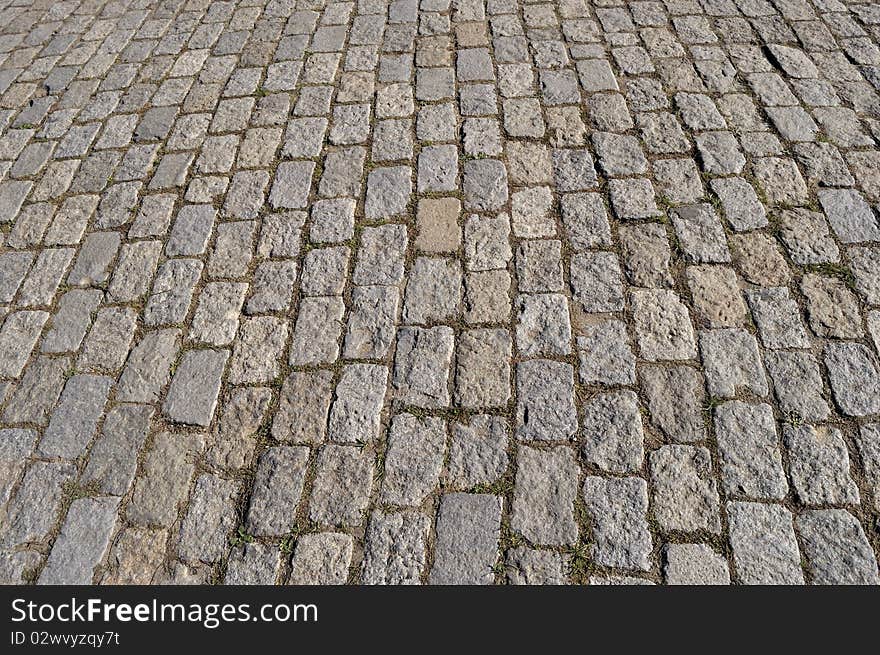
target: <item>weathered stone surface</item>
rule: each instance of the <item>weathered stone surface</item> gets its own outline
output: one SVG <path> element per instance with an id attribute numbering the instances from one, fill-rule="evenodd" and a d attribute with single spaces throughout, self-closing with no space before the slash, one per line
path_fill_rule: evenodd
<path id="1" fill-rule="evenodd" d="M 410 414 L 403 413 L 395 416 L 391 423 L 385 455 L 382 483 L 380 498 L 383 503 L 400 506 L 418 507 L 437 486 L 445 457 L 447 436 L 445 421 L 435 418 L 420 419 Z"/>
<path id="2" fill-rule="evenodd" d="M 577 491 L 578 477 L 578 468 L 573 452 L 567 447 L 558 447 L 548 450 L 540 450 L 523 445 L 519 450 L 515 489 L 511 513 L 511 527 L 535 544 L 560 546 L 574 544 L 578 537 L 578 529 L 574 516 L 574 503 Z"/>
<path id="3" fill-rule="evenodd" d="M 398 333 L 398 340 L 394 368 L 394 386 L 397 391 L 397 396 L 402 402 L 422 407 L 440 407 L 450 405 L 449 383 L 454 337 L 452 329 L 445 326 L 432 328 L 401 328 Z"/>
<path id="4" fill-rule="evenodd" d="M 858 520 L 845 510 L 809 510 L 798 516 L 796 520 L 796 525 L 801 535 L 808 568 L 812 575 L 812 584 L 880 584 L 880 578 L 876 557 Z"/>
<path id="5" fill-rule="evenodd" d="M 593 537 L 595 541 L 591 546 L 592 556 L 598 564 L 609 567 L 629 569 L 648 570 L 651 566 L 649 557 L 652 549 L 652 541 L 646 517 L 648 506 L 647 485 L 642 478 L 632 477 L 606 479 L 589 475 L 584 481 L 582 493 L 587 512 L 594 526 Z"/>
<path id="6" fill-rule="evenodd" d="M 365 539 L 365 547 L 362 577 L 364 584 L 419 584 L 425 564 L 428 534 L 430 523 L 425 515 L 412 511 L 389 513 L 376 510 L 371 516 Z"/>
<path id="7" fill-rule="evenodd" d="M 229 354 L 227 350 L 192 350 L 184 355 L 179 366 L 175 372 L 162 410 L 168 417 L 177 422 L 202 426 L 209 426 L 215 410 L 222 376 Z"/>
<path id="8" fill-rule="evenodd" d="M 183 561 L 193 564 L 198 562 L 213 563 L 225 555 L 228 541 L 237 518 L 235 508 L 238 491 L 238 482 L 225 480 L 215 475 L 203 474 L 197 478 L 189 508 L 181 525 L 178 551 Z"/>
<path id="9" fill-rule="evenodd" d="M 576 432 L 578 425 L 574 399 L 574 389 L 573 368 L 569 364 L 547 360 L 533 360 L 518 364 L 516 372 L 517 400 L 517 416 L 516 433 L 518 438 L 525 440 L 566 441 Z"/>
<path id="10" fill-rule="evenodd" d="M 739 582 L 746 584 L 781 584 L 796 585 L 805 583 L 800 564 L 801 559 L 793 527 L 791 513 L 780 505 L 739 502 L 730 502 L 727 507 L 730 528 L 730 542 Z"/>
<path id="11" fill-rule="evenodd" d="M 470 494 L 455 493 L 442 496 L 437 519 L 437 539 L 434 563 L 428 578 L 429 584 L 491 584 L 494 580 L 494 565 L 498 555 L 502 506 L 502 497 L 480 494 Z"/>
<path id="12" fill-rule="evenodd" d="M 857 505 L 860 499 L 858 489 L 850 474 L 850 463 L 848 449 L 839 430 L 828 426 L 796 426 L 786 425 L 783 431 L 783 439 L 789 455 L 789 470 L 793 488 L 800 502 L 806 505 Z"/>
<path id="13" fill-rule="evenodd" d="M 828 371 L 834 398 L 841 410 L 847 415 L 858 416 L 880 413 L 880 372 L 875 361 L 866 347 L 859 343 L 827 342 L 824 349 L 824 360 Z"/>
<path id="14" fill-rule="evenodd" d="M 644 457 L 644 439 L 642 422 L 636 394 L 630 391 L 619 391 L 610 393 L 598 394 L 583 404 L 581 435 L 582 439 L 582 455 L 587 462 L 607 472 L 622 474 L 635 472 L 641 470 Z"/>
<path id="15" fill-rule="evenodd" d="M 667 360 L 684 360 L 696 358 L 696 344 L 693 327 L 687 310 L 675 292 L 667 290 L 640 290 L 630 292 L 630 301 L 634 317 L 636 335 L 642 357 L 650 361 Z"/>
<path id="16" fill-rule="evenodd" d="M 663 570 L 666 583 L 672 585 L 730 585 L 730 576 L 727 562 L 724 557 L 719 554 L 709 546 L 704 544 L 668 544 L 664 549 L 664 565 Z"/>
<path id="17" fill-rule="evenodd" d="M 686 532 L 705 531 L 717 534 L 721 529 L 719 514 L 719 497 L 713 475 L 710 451 L 705 448 L 679 445 L 664 446 L 650 454 L 650 473 L 654 491 L 652 513 L 662 530 L 669 532 Z"/>
<path id="18" fill-rule="evenodd" d="M 463 332 L 459 338 L 456 353 L 456 389 L 455 396 L 458 403 L 465 407 L 488 407 L 505 406 L 510 397 L 510 360 L 512 348 L 512 341 L 508 331 L 501 329 L 482 329 Z"/>
<path id="19" fill-rule="evenodd" d="M 348 579 L 353 549 L 353 540 L 349 535 L 341 533 L 319 533 L 299 536 L 293 556 L 289 584 L 302 585 L 344 585 Z"/>
<path id="20" fill-rule="evenodd" d="M 371 452 L 356 446 L 340 445 L 325 445 L 318 454 L 316 473 L 309 505 L 309 519 L 323 525 L 357 526 L 362 523 L 373 482 L 373 456 Z"/>
<path id="21" fill-rule="evenodd" d="M 362 364 L 352 364 L 344 367 L 335 391 L 335 399 L 331 408 L 327 432 L 328 438 L 334 441 L 350 443 L 372 441 L 378 437 L 380 417 L 385 396 L 388 378 L 388 370 L 385 366 Z"/>
<path id="22" fill-rule="evenodd" d="M 246 524 L 248 533 L 257 536 L 278 536 L 285 535 L 293 528 L 302 491 L 309 459 L 309 449 L 305 447 L 276 446 L 266 450 L 260 458 L 247 513 Z"/>
<path id="23" fill-rule="evenodd" d="M 700 332 L 700 348 L 707 379 L 708 389 L 711 395 L 723 398 L 731 398 L 737 395 L 739 391 L 747 391 L 759 396 L 766 396 L 768 392 L 768 385 L 755 338 L 744 329 L 720 329 Z"/>
<path id="24" fill-rule="evenodd" d="M 113 497 L 106 498 L 84 498 L 76 500 L 72 503 L 55 544 L 39 579 L 39 584 L 92 584 L 94 579 L 94 568 L 101 563 L 107 550 L 116 521 L 116 512 L 120 499 Z"/>
<path id="25" fill-rule="evenodd" d="M 699 372 L 691 368 L 683 366 L 666 367 L 656 366 L 643 366 L 639 371 L 642 392 L 645 394 L 652 423 L 661 430 L 671 441 L 688 443 L 705 439 L 706 429 L 703 414 L 705 395 L 703 379 Z"/>
<path id="26" fill-rule="evenodd" d="M 779 448 L 774 419 L 770 407 L 765 404 L 751 405 L 737 400 L 721 404 L 715 411 L 715 430 L 721 457 L 722 480 L 728 496 L 741 496 L 760 499 L 782 499 L 789 489 L 782 467 L 782 459 Z"/>

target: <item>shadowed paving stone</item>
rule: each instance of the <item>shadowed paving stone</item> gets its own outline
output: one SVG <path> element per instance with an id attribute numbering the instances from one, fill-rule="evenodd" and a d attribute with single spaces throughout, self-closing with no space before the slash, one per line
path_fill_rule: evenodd
<path id="1" fill-rule="evenodd" d="M 309 456 L 309 449 L 305 447 L 276 446 L 265 451 L 259 461 L 247 516 L 247 531 L 256 536 L 278 536 L 288 534 L 294 526 L 297 513 L 297 508 L 302 492 Z"/>
<path id="2" fill-rule="evenodd" d="M 567 441 L 577 430 L 578 425 L 574 399 L 574 383 L 573 368 L 570 364 L 545 360 L 533 360 L 517 364 L 517 437 L 524 440 Z"/>
<path id="3" fill-rule="evenodd" d="M 630 391 L 618 391 L 610 393 L 596 395 L 584 404 L 582 416 L 582 454 L 587 462 L 605 471 L 621 474 L 639 471 L 642 467 L 644 456 L 644 438 L 641 418 L 636 394 Z"/>
<path id="4" fill-rule="evenodd" d="M 39 337 L 41 331 L 49 316 L 48 312 L 40 311 L 23 311 L 12 314 L 4 320 L 0 333 L 0 378 L 16 378 L 20 376 Z"/>
<path id="5" fill-rule="evenodd" d="M 597 324 L 580 328 L 579 332 L 585 336 L 577 336 L 577 345 L 580 362 L 580 379 L 585 384 L 628 385 L 634 384 L 636 380 L 635 358 L 632 351 L 625 323 L 614 320 L 607 320 Z"/>
<path id="6" fill-rule="evenodd" d="M 110 542 L 110 538 L 116 524 L 116 511 L 120 499 L 113 497 L 106 498 L 83 498 L 74 501 L 71 505 L 64 523 L 39 579 L 39 584 L 93 584 L 94 568 L 102 561 Z"/>
<path id="7" fill-rule="evenodd" d="M 353 550 L 353 541 L 350 535 L 342 533 L 318 533 L 299 536 L 293 556 L 289 584 L 304 585 L 341 585 L 347 583 Z"/>
<path id="8" fill-rule="evenodd" d="M 104 421 L 101 433 L 91 450 L 88 463 L 81 478 L 87 483 L 94 481 L 98 483 L 102 492 L 116 496 L 122 496 L 127 492 L 134 478 L 137 465 L 137 458 L 145 442 L 154 410 L 148 405 L 118 405 L 109 411 Z"/>
<path id="9" fill-rule="evenodd" d="M 361 525 L 372 487 L 374 470 L 374 455 L 370 451 L 354 446 L 326 445 L 321 450 L 318 456 L 316 467 L 316 474 L 309 506 L 309 519 L 323 525 L 340 526 L 356 526 Z"/>
<path id="10" fill-rule="evenodd" d="M 9 547 L 32 541 L 42 540 L 55 524 L 64 498 L 64 487 L 76 476 L 76 469 L 72 463 L 34 461 L 27 469 L 12 500 L 6 506 L 4 520 L 0 530 L 0 546 Z"/>
<path id="11" fill-rule="evenodd" d="M 862 425 L 855 438 L 859 454 L 861 458 L 869 492 L 869 498 L 873 498 L 873 508 L 880 508 L 880 424 Z"/>
<path id="12" fill-rule="evenodd" d="M 331 363 L 337 359 L 339 350 L 338 342 L 343 328 L 343 316 L 345 308 L 342 298 L 337 296 L 329 297 L 303 298 L 300 303 L 299 311 L 293 333 L 290 349 L 289 363 L 294 366 L 314 365 Z M 275 344 L 278 356 L 282 351 L 287 329 L 283 338 Z M 264 317 L 274 322 L 278 319 Z M 257 346 L 262 342 L 256 341 L 253 345 Z M 268 334 L 263 334 L 263 339 Z"/>
<path id="13" fill-rule="evenodd" d="M 405 413 L 394 416 L 389 433 L 384 465 L 384 472 L 380 500 L 388 504 L 407 507 L 418 507 L 437 486 L 444 461 L 447 435 L 445 422 L 440 419 L 429 417 L 422 419 Z"/>
<path id="14" fill-rule="evenodd" d="M 130 354 L 116 389 L 116 401 L 141 402 L 155 403 L 159 398 L 160 393 L 171 377 L 170 369 L 179 349 L 180 330 L 173 328 L 146 333 Z"/>
<path id="15" fill-rule="evenodd" d="M 555 552 L 543 550 L 532 550 L 525 547 L 508 550 L 505 562 L 508 583 L 515 585 L 560 585 L 565 584 L 567 576 L 568 556 Z"/>
<path id="16" fill-rule="evenodd" d="M 766 396 L 769 390 L 767 380 L 758 350 L 756 338 L 742 328 L 725 329 L 702 331 L 700 335 L 700 348 L 707 380 L 709 393 L 714 396 L 724 398 L 734 398 L 740 390 L 745 390 L 760 396 Z"/>
<path id="17" fill-rule="evenodd" d="M 397 391 L 397 396 L 402 402 L 422 407 L 441 407 L 448 406 L 450 402 L 448 383 L 453 353 L 454 334 L 452 328 L 445 326 L 430 328 L 401 328 L 398 332 L 398 340 L 394 368 L 394 385 Z"/>
<path id="18" fill-rule="evenodd" d="M 508 430 L 506 422 L 501 416 L 478 415 L 471 417 L 469 424 L 455 423 L 452 427 L 452 435 L 445 479 L 460 488 L 469 488 L 479 484 L 491 484 L 497 481 L 507 469 L 508 461 Z"/>
<path id="19" fill-rule="evenodd" d="M 778 505 L 740 502 L 732 502 L 727 505 L 730 529 L 730 542 L 739 582 L 751 585 L 784 584 L 799 585 L 805 583 L 800 565 L 801 559 L 793 528 L 791 512 Z"/>
<path id="20" fill-rule="evenodd" d="M 823 421 L 831 414 L 829 407 L 823 396 L 823 383 L 818 363 L 814 355 L 810 353 L 772 351 L 765 353 L 765 362 L 782 410 L 806 421 Z"/>
<path id="21" fill-rule="evenodd" d="M 265 419 L 273 395 L 269 389 L 258 387 L 241 387 L 230 390 L 223 398 L 220 419 L 216 427 L 212 430 L 206 455 L 206 461 L 212 465 L 236 471 L 253 465 L 254 454 L 257 444 L 257 434 L 265 424 Z"/>
<path id="22" fill-rule="evenodd" d="M 323 370 L 311 372 L 292 372 L 281 387 L 278 407 L 272 425 L 272 436 L 280 442 L 301 443 L 321 443 L 325 436 L 330 403 L 332 395 L 332 385 L 333 375 L 332 371 Z"/>
<path id="23" fill-rule="evenodd" d="M 84 375 L 77 375 L 70 378 L 65 385 L 57 408 L 53 414 L 39 447 L 39 452 L 45 456 L 75 459 L 82 454 L 93 436 L 112 385 L 112 379 L 108 377 Z"/>
<path id="24" fill-rule="evenodd" d="M 222 376 L 229 354 L 227 350 L 194 350 L 186 353 L 174 374 L 163 408 L 164 413 L 174 422 L 204 426 L 209 425 L 215 410 Z"/>
<path id="25" fill-rule="evenodd" d="M 789 456 L 789 469 L 793 487 L 800 502 L 806 505 L 842 504 L 857 505 L 860 500 L 858 488 L 850 475 L 849 454 L 841 433 L 838 429 L 827 426 L 799 426 L 785 425 L 783 431 L 783 437 Z"/>
<path id="26" fill-rule="evenodd" d="M 246 543 L 241 550 L 233 549 L 228 561 L 224 584 L 231 585 L 274 585 L 280 566 L 280 555 L 277 548 L 258 543 Z"/>
<path id="27" fill-rule="evenodd" d="M 706 433 L 703 412 L 705 401 L 705 395 L 702 377 L 698 371 L 684 366 L 667 367 L 653 366 L 642 366 L 639 371 L 642 392 L 646 395 L 652 423 L 663 431 L 671 441 L 688 443 L 705 439 Z"/>
<path id="28" fill-rule="evenodd" d="M 824 360 L 828 371 L 834 398 L 842 411 L 847 415 L 856 416 L 880 413 L 880 373 L 867 348 L 861 344 L 853 343 L 827 342 L 824 351 Z"/>
<path id="29" fill-rule="evenodd" d="M 796 524 L 801 535 L 809 570 L 812 574 L 812 584 L 880 584 L 877 561 L 862 527 L 856 518 L 844 510 L 815 510 L 807 511 L 797 517 Z"/>
<path id="30" fill-rule="evenodd" d="M 408 585 L 419 584 L 421 575 L 425 565 L 428 536 L 431 524 L 427 516 L 414 511 L 387 513 L 377 510 L 371 516 L 365 539 L 362 582 L 369 585 L 381 584 Z"/>
<path id="31" fill-rule="evenodd" d="M 236 503 L 239 486 L 237 482 L 224 480 L 215 475 L 202 474 L 197 480 L 188 511 L 181 525 L 178 550 L 182 560 L 191 564 L 202 562 L 210 564 L 221 558 L 226 552 L 227 542 L 237 520 Z"/>
<path id="32" fill-rule="evenodd" d="M 477 495 L 454 493 L 443 496 L 439 507 L 437 523 L 437 539 L 434 563 L 429 578 L 429 584 L 492 584 L 495 575 L 493 568 L 498 555 L 502 506 L 502 497 L 481 494 Z"/>
<path id="33" fill-rule="evenodd" d="M 687 309 L 674 291 L 664 290 L 639 290 L 630 291 L 630 300 L 635 322 L 635 329 L 642 357 L 650 361 L 692 359 L 696 357 L 696 345 L 693 327 Z"/>
<path id="34" fill-rule="evenodd" d="M 653 516 L 663 530 L 669 532 L 692 532 L 704 530 L 716 534 L 720 533 L 719 497 L 713 476 L 710 451 L 705 448 L 688 446 L 671 445 L 662 447 L 650 454 L 651 480 L 654 492 L 652 508 Z"/>
<path id="35" fill-rule="evenodd" d="M 730 578 L 728 564 L 725 558 L 708 545 L 702 544 L 667 544 L 664 549 L 664 563 L 663 570 L 666 583 L 670 585 L 730 585 Z"/>
<path id="36" fill-rule="evenodd" d="M 71 362 L 68 357 L 39 357 L 33 361 L 17 384 L 15 391 L 11 392 L 11 386 L 1 393 L 0 398 L 10 393 L 1 419 L 6 423 L 32 423 L 42 426 L 46 424 L 50 413 L 62 391 Z"/>
<path id="37" fill-rule="evenodd" d="M 511 528 L 520 533 L 532 543 L 542 545 L 572 545 L 578 540 L 578 529 L 574 516 L 574 502 L 577 492 L 579 469 L 572 450 L 562 446 L 549 450 L 540 450 L 523 445 L 519 450 L 514 494 L 510 522 Z"/>
<path id="38" fill-rule="evenodd" d="M 403 320 L 407 323 L 417 323 L 422 324 L 452 319 L 459 309 L 462 293 L 462 275 L 460 265 L 456 260 L 439 258 L 418 257 L 412 265 L 407 280 L 403 314 Z"/>
<path id="39" fill-rule="evenodd" d="M 587 511 L 593 526 L 593 542 L 590 547 L 593 559 L 602 566 L 630 569 L 649 570 L 652 541 L 646 517 L 648 502 L 647 485 L 643 479 L 635 477 L 605 479 L 598 477 L 587 477 L 584 482 L 582 492 Z"/>
<path id="40" fill-rule="evenodd" d="M 762 343 L 767 348 L 773 349 L 796 348 L 809 348 L 811 344 L 810 339 L 802 323 L 797 303 L 791 298 L 789 290 L 785 287 L 771 287 L 747 291 L 747 295 Z"/>
<path id="41" fill-rule="evenodd" d="M 143 585 L 151 583 L 163 564 L 167 531 L 128 527 L 120 530 L 110 551 L 105 572 L 100 581 L 103 584 L 138 584 Z"/>
<path id="42" fill-rule="evenodd" d="M 364 364 L 352 364 L 344 367 L 335 392 L 335 400 L 331 409 L 328 430 L 328 436 L 330 440 L 349 443 L 373 441 L 378 437 L 380 418 L 386 392 L 388 377 L 388 369 L 384 366 Z"/>
<path id="43" fill-rule="evenodd" d="M 783 471 L 774 418 L 770 406 L 765 404 L 751 405 L 736 400 L 722 404 L 715 411 L 715 422 L 716 436 L 721 457 L 721 470 L 724 487 L 728 496 L 742 496 L 761 499 L 782 499 L 788 491 L 788 485 Z"/>
<path id="44" fill-rule="evenodd" d="M 174 435 L 164 432 L 155 436 L 152 447 L 145 456 L 140 476 L 136 479 L 132 496 L 127 508 L 126 516 L 134 525 L 147 526 L 158 525 L 169 528 L 178 517 L 179 505 L 185 500 L 195 468 L 195 460 L 204 447 L 204 438 L 199 434 L 183 435 Z"/>
<path id="45" fill-rule="evenodd" d="M 456 391 L 455 395 L 457 403 L 465 407 L 482 407 L 505 406 L 510 397 L 510 360 L 512 348 L 511 336 L 507 330 L 498 329 L 464 331 L 459 338 L 456 357 Z"/>
<path id="46" fill-rule="evenodd" d="M 488 211 L 497 210 L 508 201 L 507 174 L 504 164 L 497 160 L 484 159 L 486 160 L 470 160 L 465 163 L 463 173 L 464 204 L 466 209 L 473 211 Z"/>

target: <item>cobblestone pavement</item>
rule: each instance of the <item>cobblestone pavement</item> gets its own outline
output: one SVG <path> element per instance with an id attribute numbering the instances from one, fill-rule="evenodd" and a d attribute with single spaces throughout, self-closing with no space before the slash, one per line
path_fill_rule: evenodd
<path id="1" fill-rule="evenodd" d="M 880 5 L 864 0 L 563 0 L 548 3 L 517 0 L 0 1 L 0 580 L 46 583 L 878 583 L 880 513 Z"/>

